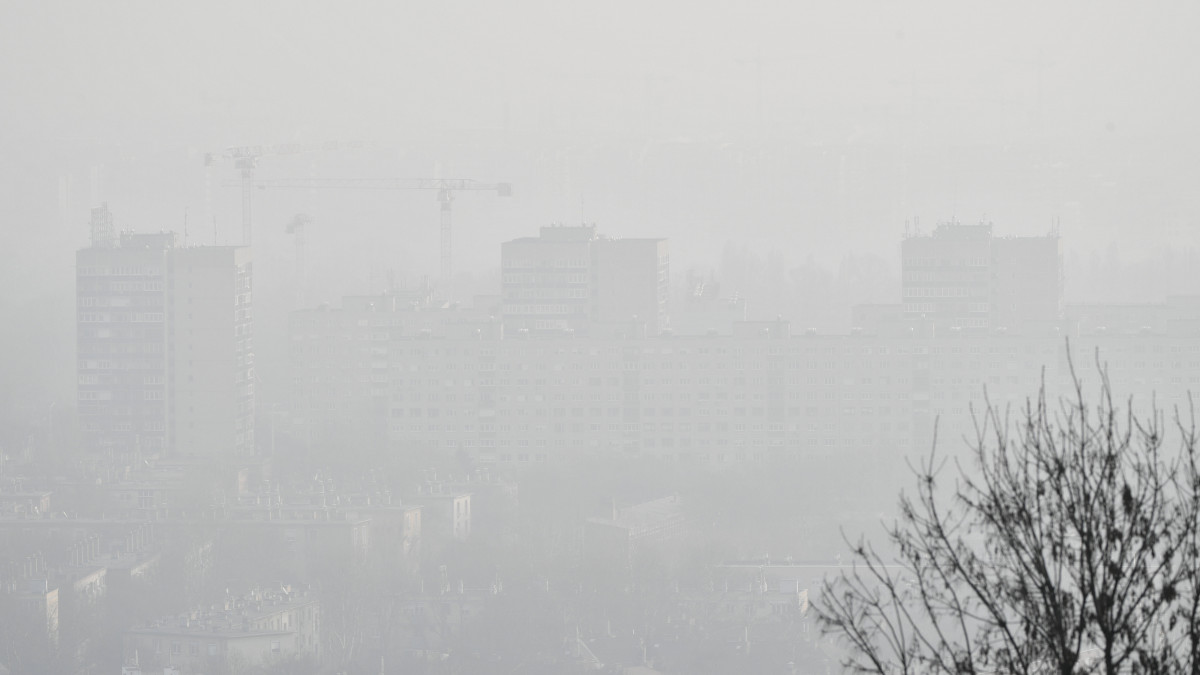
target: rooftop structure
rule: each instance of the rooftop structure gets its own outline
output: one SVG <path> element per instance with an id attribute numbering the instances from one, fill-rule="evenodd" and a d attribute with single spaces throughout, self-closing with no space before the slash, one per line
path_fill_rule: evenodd
<path id="1" fill-rule="evenodd" d="M 223 605 L 197 609 L 185 615 L 160 618 L 132 628 L 125 633 L 126 661 L 134 661 L 143 666 L 193 669 L 206 667 L 214 661 L 268 664 L 273 661 L 296 656 L 318 659 L 320 655 L 319 606 L 317 599 L 306 591 L 283 586 L 270 589 L 256 589 L 241 595 L 228 597 Z"/>
<path id="2" fill-rule="evenodd" d="M 666 239 L 613 238 L 597 235 L 595 225 L 541 227 L 538 237 L 525 237 L 503 243 L 501 247 L 503 314 L 506 332 L 587 331 L 595 324 L 633 322 L 641 324 L 650 335 L 668 328 L 669 274 L 669 253 Z"/>
<path id="3" fill-rule="evenodd" d="M 587 521 L 584 532 L 585 555 L 601 560 L 612 560 L 622 564 L 629 564 L 631 557 L 646 547 L 657 545 L 681 534 L 686 524 L 686 517 L 677 496 L 671 496 L 641 503 L 618 509 L 614 501 L 612 517 L 608 518 L 592 518 Z"/>

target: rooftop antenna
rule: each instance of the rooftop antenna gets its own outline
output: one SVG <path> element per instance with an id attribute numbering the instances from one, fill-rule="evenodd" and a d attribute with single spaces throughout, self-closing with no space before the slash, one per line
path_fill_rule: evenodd
<path id="1" fill-rule="evenodd" d="M 187 246 L 188 234 L 188 209 L 185 205 L 184 213 L 183 226 L 183 244 L 185 248 Z"/>
<path id="2" fill-rule="evenodd" d="M 212 219 L 213 223 L 213 246 L 217 246 L 217 220 L 215 214 Z"/>

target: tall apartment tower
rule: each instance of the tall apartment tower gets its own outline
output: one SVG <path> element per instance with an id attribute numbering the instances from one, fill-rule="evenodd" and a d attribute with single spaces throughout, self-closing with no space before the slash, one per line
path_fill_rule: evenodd
<path id="1" fill-rule="evenodd" d="M 502 293 L 502 313 L 506 332 L 581 329 L 590 321 L 591 308 L 592 243 L 596 236 L 594 226 L 576 227 L 542 227 L 538 237 L 525 237 L 501 243 Z"/>
<path id="2" fill-rule="evenodd" d="M 502 287 L 502 310 L 506 332 L 537 331 L 587 330 L 595 324 L 633 322 L 643 325 L 651 335 L 668 327 L 669 277 L 668 240 L 656 238 L 610 238 L 597 235 L 595 225 L 541 227 L 538 237 L 526 237 L 506 242 L 501 245 Z"/>
<path id="3" fill-rule="evenodd" d="M 599 238 L 593 242 L 592 306 L 593 320 L 602 323 L 618 323 L 628 321 L 644 323 L 651 336 L 669 327 L 668 305 L 670 292 L 668 243 L 666 239 L 642 238 Z"/>
<path id="4" fill-rule="evenodd" d="M 994 237 L 991 224 L 970 225 L 951 223 L 939 225 L 931 234 L 906 237 L 901 246 L 903 319 L 929 321 L 937 329 L 1024 329 L 1052 324 L 1061 318 L 1062 286 L 1060 242 L 1056 234 L 1039 237 Z"/>
<path id="5" fill-rule="evenodd" d="M 79 418 L 87 450 L 122 455 L 142 452 L 213 453 L 249 453 L 253 448 L 253 351 L 251 325 L 251 266 L 248 249 L 240 247 L 181 247 L 174 233 L 116 233 L 106 206 L 93 210 L 91 246 L 77 251 L 77 370 Z"/>
<path id="6" fill-rule="evenodd" d="M 103 225 L 93 228 L 92 247 L 78 250 L 76 269 L 77 303 L 77 392 L 80 427 L 89 450 L 100 452 L 128 453 L 140 450 L 159 452 L 170 448 L 170 373 L 168 368 L 170 251 L 175 247 L 174 234 L 125 234 L 118 237 Z M 110 220 L 106 207 L 93 211 L 93 222 Z"/>
<path id="7" fill-rule="evenodd" d="M 171 316 L 169 344 L 173 385 L 171 414 L 174 431 L 174 450 L 182 454 L 200 454 L 230 450 L 238 454 L 252 453 L 254 446 L 254 373 L 252 319 L 252 268 L 249 248 L 230 246 L 181 247 L 173 251 L 171 298 L 174 310 Z"/>

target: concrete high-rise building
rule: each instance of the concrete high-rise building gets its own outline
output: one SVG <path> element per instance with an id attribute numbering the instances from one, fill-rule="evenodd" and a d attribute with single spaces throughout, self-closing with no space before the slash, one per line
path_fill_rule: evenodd
<path id="1" fill-rule="evenodd" d="M 1018 328 L 1037 325 L 1044 326 L 1058 321 L 1062 318 L 1063 302 L 1063 290 L 1062 257 L 1059 237 L 1054 234 L 1040 237 L 1001 237 L 992 239 L 992 269 L 991 324 L 997 328 Z"/>
<path id="2" fill-rule="evenodd" d="M 532 331 L 586 331 L 595 324 L 637 322 L 653 335 L 668 327 L 669 275 L 669 257 L 667 240 L 655 238 L 610 238 L 597 235 L 593 226 L 544 226 L 537 237 L 520 238 L 502 244 L 501 255 L 504 326 L 507 332 Z"/>
<path id="3" fill-rule="evenodd" d="M 76 270 L 77 294 L 77 364 L 78 410 L 82 434 L 91 451 L 133 452 L 137 450 L 162 451 L 170 446 L 168 343 L 170 252 L 175 245 L 174 234 L 145 235 L 125 234 L 117 239 L 101 235 L 93 238 L 93 246 L 78 251 Z M 93 216 L 105 218 L 106 211 Z"/>
<path id="4" fill-rule="evenodd" d="M 248 453 L 254 449 L 254 379 L 252 301 L 252 268 L 249 248 L 229 246 L 181 247 L 173 251 L 171 299 L 173 303 L 169 349 L 172 362 L 173 385 L 171 410 L 174 428 L 174 451 L 185 454 L 229 451 Z"/>
<path id="5" fill-rule="evenodd" d="M 576 227 L 542 227 L 538 237 L 525 237 L 501 243 L 502 292 L 502 310 L 505 328 L 509 332 L 578 329 L 589 323 L 591 308 L 592 243 L 596 236 L 594 226 Z"/>
<path id="6" fill-rule="evenodd" d="M 457 304 L 446 308 L 426 306 L 401 295 L 345 296 L 340 307 L 322 307 L 291 312 L 289 319 L 289 347 L 293 381 L 288 389 L 289 419 L 284 433 L 309 444 L 365 442 L 386 437 L 389 402 L 392 391 L 392 369 L 401 365 L 390 360 L 389 353 L 405 343 L 450 335 L 463 339 L 498 339 L 501 326 L 492 318 L 498 314 L 499 299 L 495 296 L 477 296 L 471 306 Z"/>
<path id="7" fill-rule="evenodd" d="M 951 223 L 939 225 L 931 234 L 906 237 L 901 246 L 903 318 L 909 320 L 926 320 L 936 329 L 1016 329 L 1049 325 L 1061 319 L 1062 293 L 1061 257 L 1058 235 L 1054 234 L 1040 237 L 994 237 L 991 224 L 969 225 Z"/>
<path id="8" fill-rule="evenodd" d="M 123 454 L 139 452 L 245 453 L 254 449 L 253 360 L 251 298 L 252 288 L 249 250 L 241 247 L 180 247 L 175 233 L 116 233 L 106 206 L 92 212 L 92 246 L 77 251 L 77 377 L 79 418 L 87 450 Z"/>
<path id="9" fill-rule="evenodd" d="M 592 310 L 593 321 L 601 323 L 615 323 L 633 321 L 645 324 L 648 331 L 654 334 L 669 327 L 668 303 L 669 299 L 669 257 L 667 240 L 655 238 L 600 238 L 593 241 Z"/>

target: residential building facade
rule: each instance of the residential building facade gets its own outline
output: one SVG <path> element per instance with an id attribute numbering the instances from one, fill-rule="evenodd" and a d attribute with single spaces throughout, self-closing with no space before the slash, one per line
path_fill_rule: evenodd
<path id="1" fill-rule="evenodd" d="M 597 235 L 595 225 L 542 227 L 538 237 L 526 237 L 502 243 L 501 250 L 503 316 L 506 333 L 558 331 L 586 332 L 595 324 L 637 322 L 652 336 L 669 327 L 669 257 L 667 239 L 613 238 Z"/>
<path id="2" fill-rule="evenodd" d="M 1012 330 L 1051 325 L 1061 319 L 1063 286 L 1059 237 L 1055 234 L 1038 237 L 996 237 L 990 224 L 945 223 L 937 226 L 931 234 L 908 236 L 901 243 L 903 318 L 909 320 L 923 319 L 931 322 L 936 330 Z"/>
<path id="3" fill-rule="evenodd" d="M 249 453 L 254 449 L 254 417 L 252 305 L 252 268 L 248 249 L 240 247 L 183 247 L 174 233 L 112 233 L 110 213 L 103 207 L 93 211 L 93 245 L 76 252 L 78 410 L 84 443 L 91 452 L 119 455 L 172 452 L 184 454 Z"/>

